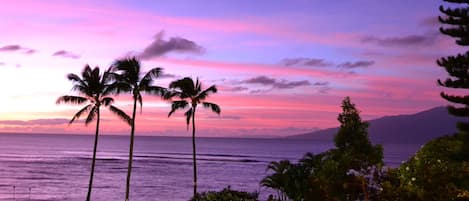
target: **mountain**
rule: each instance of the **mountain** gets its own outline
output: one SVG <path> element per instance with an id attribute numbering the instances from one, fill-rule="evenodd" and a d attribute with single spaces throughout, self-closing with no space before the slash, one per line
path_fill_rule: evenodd
<path id="1" fill-rule="evenodd" d="M 373 143 L 413 143 L 422 144 L 430 140 L 441 136 L 455 133 L 457 130 L 456 123 L 464 119 L 449 115 L 445 107 L 437 107 L 414 114 L 406 115 L 388 116 L 368 121 L 370 125 L 368 130 L 370 138 Z M 337 126 L 336 128 L 330 128 L 303 134 L 290 136 L 287 138 L 300 139 L 305 139 L 321 141 L 331 141 L 338 130 Z"/>

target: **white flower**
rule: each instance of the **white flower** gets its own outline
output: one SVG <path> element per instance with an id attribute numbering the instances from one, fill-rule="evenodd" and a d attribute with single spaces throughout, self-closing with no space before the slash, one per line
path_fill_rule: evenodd
<path id="1" fill-rule="evenodd" d="M 405 168 L 407 172 L 408 171 L 411 169 L 408 167 Z"/>
<path id="2" fill-rule="evenodd" d="M 439 163 L 441 163 L 441 160 L 439 159 L 436 161 Z"/>
<path id="3" fill-rule="evenodd" d="M 414 177 L 412 177 L 411 180 L 414 181 L 417 179 Z"/>

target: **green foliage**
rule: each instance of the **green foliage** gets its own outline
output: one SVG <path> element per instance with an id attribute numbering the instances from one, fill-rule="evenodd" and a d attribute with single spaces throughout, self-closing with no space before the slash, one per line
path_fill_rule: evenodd
<path id="1" fill-rule="evenodd" d="M 406 195 L 404 198 L 421 201 L 437 201 L 460 200 L 468 200 L 469 184 L 469 146 L 466 145 L 469 141 L 469 134 L 457 134 L 455 135 L 442 137 L 431 141 L 422 147 L 413 157 L 403 164 L 397 169 L 392 172 L 393 182 L 388 182 L 394 186 L 386 185 L 387 188 L 385 194 L 391 198 L 387 200 L 397 200 L 400 196 L 400 200 L 404 200 L 402 195 Z M 394 199 L 390 195 L 391 191 L 399 192 L 401 195 L 395 195 Z"/>
<path id="2" fill-rule="evenodd" d="M 247 192 L 232 190 L 229 185 L 228 187 L 223 189 L 223 190 L 218 192 L 214 191 L 205 192 L 201 193 L 197 193 L 190 201 L 258 201 L 258 193 L 256 192 L 251 193 Z"/>
<path id="3" fill-rule="evenodd" d="M 262 185 L 276 190 L 278 194 L 271 200 L 295 200 L 353 200 L 377 197 L 379 185 L 376 181 L 380 174 L 380 168 L 382 164 L 382 146 L 372 146 L 367 133 L 368 123 L 361 120 L 359 113 L 354 104 L 351 103 L 350 98 L 346 97 L 342 103 L 343 112 L 340 114 L 338 119 L 341 124 L 340 128 L 334 140 L 337 148 L 315 155 L 311 153 L 306 154 L 296 165 L 288 161 L 272 162 L 268 167 L 272 174 L 264 178 L 261 182 Z"/>

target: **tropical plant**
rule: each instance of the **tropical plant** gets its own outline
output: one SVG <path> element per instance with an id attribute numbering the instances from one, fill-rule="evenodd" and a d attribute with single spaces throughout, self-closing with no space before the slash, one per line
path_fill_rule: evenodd
<path id="1" fill-rule="evenodd" d="M 292 181 L 296 178 L 292 178 L 292 174 L 289 174 L 294 168 L 290 161 L 286 160 L 282 160 L 278 162 L 276 161 L 271 162 L 268 166 L 266 170 L 274 172 L 270 175 L 261 180 L 261 185 L 265 187 L 270 187 L 268 188 L 276 189 L 277 193 L 277 199 L 280 201 L 284 201 L 288 200 L 288 196 L 287 194 L 291 192 L 287 189 L 294 186 L 290 185 Z"/>
<path id="2" fill-rule="evenodd" d="M 78 111 L 69 122 L 70 124 L 79 119 L 84 114 L 88 113 L 85 123 L 86 126 L 96 118 L 96 128 L 94 140 L 93 155 L 87 196 L 86 200 L 90 201 L 95 165 L 99 131 L 100 121 L 100 107 L 103 106 L 107 107 L 115 114 L 130 125 L 131 121 L 130 117 L 121 110 L 112 105 L 114 99 L 109 96 L 116 87 L 111 82 L 109 70 L 106 71 L 101 75 L 98 67 L 91 69 L 88 65 L 84 67 L 81 76 L 74 74 L 68 74 L 67 78 L 74 83 L 72 90 L 77 92 L 82 96 L 68 95 L 59 97 L 56 102 L 57 104 L 64 103 L 75 104 L 79 105 L 88 103 L 85 107 Z"/>
<path id="3" fill-rule="evenodd" d="M 350 98 L 346 97 L 342 103 L 343 112 L 339 115 L 338 119 L 341 124 L 338 132 L 335 137 L 336 148 L 316 155 L 308 153 L 297 163 L 293 164 L 288 161 L 272 162 L 267 169 L 273 172 L 261 181 L 261 185 L 277 190 L 277 195 L 276 200 L 292 200 L 296 201 L 307 200 L 325 200 L 329 201 L 342 200 L 365 200 L 376 196 L 380 187 L 376 180 L 376 175 L 380 174 L 382 159 L 382 149 L 379 145 L 373 146 L 368 138 L 367 129 L 369 124 L 361 120 L 359 113 L 354 104 L 351 103 Z"/>
<path id="4" fill-rule="evenodd" d="M 172 99 L 175 97 L 179 98 L 176 100 L 172 100 L 171 106 L 171 110 L 168 115 L 169 118 L 176 110 L 183 109 L 190 107 L 184 114 L 186 118 L 187 129 L 189 129 L 190 123 L 192 119 L 192 140 L 193 162 L 193 193 L 195 197 L 197 190 L 197 174 L 196 155 L 195 132 L 195 116 L 197 107 L 200 103 L 205 107 L 218 114 L 221 112 L 220 108 L 217 104 L 209 102 L 205 102 L 205 100 L 209 95 L 217 92 L 217 89 L 215 85 L 213 85 L 206 89 L 202 91 L 202 85 L 197 78 L 195 84 L 192 78 L 186 77 L 185 78 L 174 81 L 170 83 L 169 88 L 173 90 L 167 93 L 165 97 L 167 99 Z"/>
<path id="5" fill-rule="evenodd" d="M 112 68 L 113 73 L 113 77 L 116 81 L 117 88 L 115 92 L 118 93 L 127 92 L 132 94 L 133 102 L 133 109 L 132 113 L 129 151 L 128 169 L 126 181 L 126 191 L 125 200 L 128 201 L 130 194 L 130 181 L 132 169 L 133 151 L 134 144 L 135 122 L 136 117 L 137 101 L 140 106 L 140 111 L 142 111 L 142 102 L 143 104 L 142 92 L 147 94 L 158 95 L 162 96 L 165 92 L 165 88 L 157 86 L 152 85 L 155 79 L 159 77 L 162 72 L 162 68 L 153 68 L 144 74 L 142 72 L 141 65 L 139 61 L 135 58 L 128 58 L 115 61 Z"/>
<path id="6" fill-rule="evenodd" d="M 201 193 L 197 193 L 190 201 L 258 201 L 258 193 L 256 192 L 251 192 L 253 193 L 247 192 L 234 190 L 233 191 L 229 185 L 228 187 L 223 189 L 223 190 L 218 192 L 214 191 L 205 192 Z"/>

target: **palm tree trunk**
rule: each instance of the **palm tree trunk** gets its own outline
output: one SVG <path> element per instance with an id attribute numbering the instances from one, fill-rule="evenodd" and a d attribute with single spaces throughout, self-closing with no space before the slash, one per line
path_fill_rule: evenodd
<path id="1" fill-rule="evenodd" d="M 100 110 L 98 106 L 97 113 L 97 119 L 95 137 L 94 142 L 93 155 L 91 169 L 89 184 L 87 196 L 86 201 L 90 201 L 92 188 L 94 172 L 95 168 L 96 154 L 97 150 L 98 138 L 99 131 L 100 117 Z"/>
<path id="2" fill-rule="evenodd" d="M 134 101 L 132 118 L 131 133 L 130 140 L 129 153 L 128 168 L 126 186 L 126 190 L 125 201 L 129 201 L 130 187 L 130 180 L 132 168 L 133 152 L 134 140 L 135 122 L 136 110 L 137 98 L 138 97 L 134 96 Z"/>
<path id="3" fill-rule="evenodd" d="M 197 171 L 196 156 L 196 152 L 195 135 L 195 117 L 196 107 L 193 107 L 192 120 L 192 138 L 193 164 L 193 192 L 194 198 L 197 192 Z"/>

